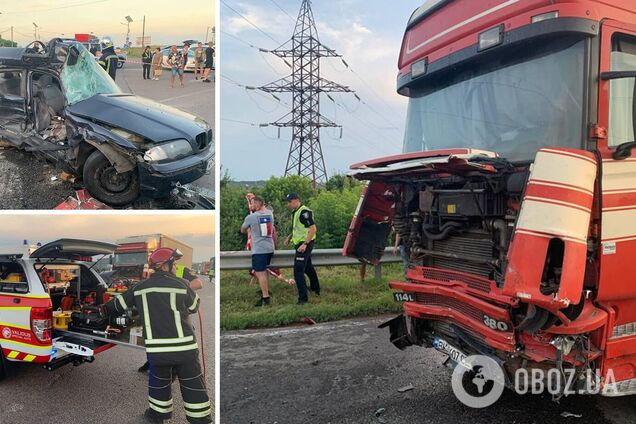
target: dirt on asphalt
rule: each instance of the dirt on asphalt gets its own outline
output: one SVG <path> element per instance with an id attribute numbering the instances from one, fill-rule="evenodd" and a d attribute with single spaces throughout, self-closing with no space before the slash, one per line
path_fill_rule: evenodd
<path id="1" fill-rule="evenodd" d="M 60 179 L 61 171 L 49 162 L 30 153 L 18 150 L 12 147 L 0 147 L 0 209 L 52 209 L 69 196 L 74 195 L 74 184 Z"/>
<path id="2" fill-rule="evenodd" d="M 451 371 L 443 365 L 446 356 L 434 350 L 414 347 L 401 352 L 390 343 L 387 329 L 376 328 L 385 318 L 344 321 L 299 328 L 227 332 L 221 333 L 221 424 L 306 424 L 386 424 L 427 423 L 510 424 L 603 423 L 614 424 L 632 422 L 636 412 L 636 403 L 632 397 L 608 398 L 597 396 L 569 396 L 556 403 L 547 395 L 518 395 L 508 389 L 492 407 L 479 410 L 466 407 L 455 398 L 451 386 Z M 400 392 L 407 385 L 415 386 L 412 390 Z M 563 413 L 574 414 L 581 417 L 563 417 Z"/>

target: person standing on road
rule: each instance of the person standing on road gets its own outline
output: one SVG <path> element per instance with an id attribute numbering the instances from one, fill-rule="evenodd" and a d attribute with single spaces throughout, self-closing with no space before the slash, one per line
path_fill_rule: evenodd
<path id="1" fill-rule="evenodd" d="M 178 264 L 175 267 L 175 275 L 187 281 L 189 286 L 192 290 L 197 291 L 203 288 L 203 281 L 189 268 L 184 265 Z M 142 366 L 138 368 L 138 372 L 147 372 L 149 369 L 149 363 L 147 360 Z"/>
<path id="2" fill-rule="evenodd" d="M 160 79 L 159 78 L 162 73 L 163 60 L 164 56 L 159 47 L 157 47 L 152 57 L 153 78 L 152 79 L 156 81 Z"/>
<path id="3" fill-rule="evenodd" d="M 310 290 L 318 296 L 320 295 L 320 286 L 318 276 L 311 260 L 311 254 L 313 250 L 317 232 L 317 228 L 313 218 L 313 211 L 301 203 L 299 196 L 295 193 L 289 193 L 286 198 L 288 207 L 292 212 L 292 232 L 285 240 L 286 247 L 291 243 L 295 249 L 294 270 L 294 277 L 298 291 L 298 304 L 302 305 L 308 302 L 308 297 L 307 288 L 305 280 L 305 274 L 309 277 L 310 283 Z"/>
<path id="4" fill-rule="evenodd" d="M 155 271 L 151 277 L 133 287 L 104 306 L 105 314 L 118 316 L 134 306 L 142 317 L 143 331 L 149 368 L 148 398 L 149 406 L 144 415 L 149 422 L 160 423 L 171 418 L 173 409 L 173 403 L 171 391 L 173 373 L 178 376 L 187 419 L 191 423 L 211 423 L 211 405 L 199 361 L 199 352 L 193 328 L 189 321 L 189 314 L 196 313 L 200 303 L 199 297 L 188 285 L 187 281 L 176 276 L 175 261 L 183 256 L 180 251 L 169 248 L 159 248 L 152 253 L 149 260 L 150 267 Z"/>
<path id="5" fill-rule="evenodd" d="M 143 78 L 144 80 L 152 78 L 150 76 L 151 65 L 152 63 L 152 54 L 150 46 L 146 46 L 142 54 L 143 74 Z"/>
<path id="6" fill-rule="evenodd" d="M 178 51 L 176 45 L 172 45 L 168 58 L 168 63 L 171 68 L 171 88 L 174 88 L 175 77 L 179 76 L 180 83 L 181 87 L 184 87 L 183 79 L 184 77 L 184 66 L 182 66 L 183 61 L 183 57 L 182 53 Z"/>
<path id="7" fill-rule="evenodd" d="M 108 73 L 114 81 L 116 77 L 117 68 L 119 60 L 114 48 L 114 45 L 111 38 L 108 36 L 104 36 L 101 41 L 100 44 L 102 48 L 101 55 L 98 60 L 99 65 Z"/>
<path id="8" fill-rule="evenodd" d="M 215 51 L 213 47 L 213 43 L 209 41 L 208 46 L 205 50 L 205 70 L 204 77 L 202 81 L 206 83 L 210 83 L 209 75 L 212 70 L 214 66 L 214 55 Z"/>
<path id="9" fill-rule="evenodd" d="M 195 48 L 194 57 L 195 65 L 194 72 L 195 80 L 199 80 L 199 75 L 203 79 L 205 59 L 205 48 L 204 50 L 203 45 L 200 41 L 196 49 Z"/>
<path id="10" fill-rule="evenodd" d="M 251 238 L 252 270 L 258 280 L 261 292 L 261 297 L 254 307 L 260 307 L 272 304 L 269 292 L 269 278 L 268 269 L 275 250 L 274 233 L 274 218 L 272 212 L 266 208 L 264 200 L 258 196 L 253 196 L 250 201 L 250 210 L 253 212 L 246 216 L 241 227 L 242 234 L 249 234 Z"/>

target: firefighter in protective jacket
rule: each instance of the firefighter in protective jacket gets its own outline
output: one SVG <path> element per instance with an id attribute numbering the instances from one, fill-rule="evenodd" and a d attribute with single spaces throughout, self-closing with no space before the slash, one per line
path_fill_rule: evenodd
<path id="1" fill-rule="evenodd" d="M 156 271 L 150 277 L 105 305 L 106 311 L 109 315 L 120 315 L 133 306 L 137 308 L 143 324 L 143 331 L 149 368 L 149 408 L 144 415 L 152 422 L 163 422 L 171 417 L 173 409 L 171 389 L 174 373 L 179 379 L 187 418 L 190 423 L 211 423 L 211 405 L 205 385 L 199 360 L 199 352 L 193 328 L 189 321 L 189 315 L 197 312 L 200 300 L 198 295 L 189 287 L 187 281 L 175 275 L 175 263 L 182 255 L 180 251 L 167 248 L 159 248 L 150 255 L 149 266 Z"/>
<path id="2" fill-rule="evenodd" d="M 102 53 L 99 59 L 98 63 L 110 76 L 114 81 L 116 78 L 116 74 L 119 60 L 118 56 L 115 51 L 114 45 L 110 37 L 106 36 L 107 37 L 103 37 L 100 43 L 102 49 Z"/>

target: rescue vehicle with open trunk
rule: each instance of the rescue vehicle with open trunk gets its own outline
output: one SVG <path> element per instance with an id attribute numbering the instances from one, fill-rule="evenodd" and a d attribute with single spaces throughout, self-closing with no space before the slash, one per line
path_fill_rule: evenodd
<path id="1" fill-rule="evenodd" d="M 352 175 L 368 182 L 347 236 L 343 253 L 371 263 L 379 262 L 392 229 L 406 244 L 410 265 L 403 281 L 390 282 L 397 300 L 404 302 L 403 314 L 385 324 L 390 330 L 390 339 L 400 350 L 413 345 L 438 348 L 455 358 L 478 353 L 493 358 L 504 368 L 509 388 L 518 369 L 570 369 L 577 378 L 563 382 L 559 393 L 578 388 L 586 371 L 600 374 L 600 394 L 627 395 L 636 393 L 636 155 L 633 150 L 636 145 L 636 7 L 633 1 L 619 0 L 430 0 L 415 11 L 406 28 L 399 60 L 398 92 L 409 99 L 403 154 L 352 165 Z M 610 374 L 616 382 L 609 391 Z"/>
<path id="2" fill-rule="evenodd" d="M 105 283 L 89 262 L 94 257 L 111 255 L 118 246 L 114 244 L 85 240 L 61 239 L 42 246 L 26 257 L 21 254 L 0 254 L 0 379 L 5 377 L 15 362 L 38 363 L 50 371 L 66 364 L 78 365 L 85 362 L 93 362 L 95 355 L 118 344 L 136 348 L 144 349 L 140 328 L 135 327 L 136 317 L 131 313 L 116 317 L 107 318 L 101 314 L 99 306 L 118 293 L 109 293 Z"/>

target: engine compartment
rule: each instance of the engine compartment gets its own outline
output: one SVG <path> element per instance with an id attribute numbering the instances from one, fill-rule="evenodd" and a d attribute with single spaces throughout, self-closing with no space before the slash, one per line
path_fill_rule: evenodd
<path id="1" fill-rule="evenodd" d="M 506 264 L 506 256 L 515 222 L 518 216 L 524 187 L 528 178 L 528 167 L 516 167 L 504 160 L 499 159 L 488 161 L 497 171 L 488 173 L 476 172 L 457 174 L 439 174 L 435 173 L 416 175 L 410 178 L 400 177 L 399 181 L 387 181 L 393 188 L 395 199 L 395 215 L 393 219 L 393 226 L 400 239 L 406 245 L 410 266 L 423 266 L 447 269 L 469 273 L 493 280 L 502 286 Z"/>

